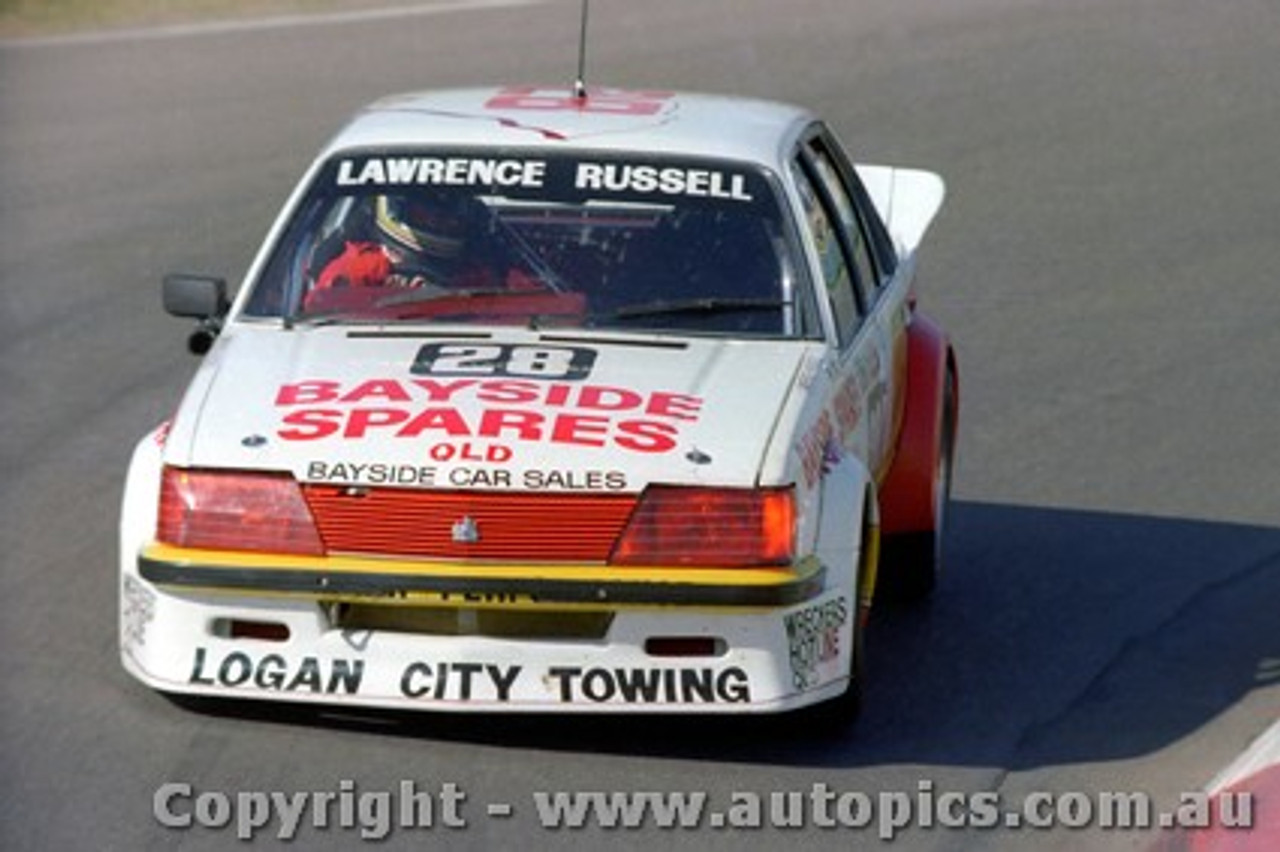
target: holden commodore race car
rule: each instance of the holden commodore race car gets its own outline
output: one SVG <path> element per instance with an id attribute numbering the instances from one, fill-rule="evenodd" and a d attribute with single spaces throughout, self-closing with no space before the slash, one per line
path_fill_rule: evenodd
<path id="1" fill-rule="evenodd" d="M 927 171 L 853 164 L 830 129 L 806 109 L 766 102 L 677 92 L 513 87 L 408 94 L 383 100 L 360 112 L 322 151 L 288 200 L 232 303 L 220 278 L 169 275 L 162 295 L 168 312 L 200 321 L 191 348 L 205 356 L 173 418 L 139 441 L 128 471 L 121 522 L 120 638 L 124 667 L 164 693 L 455 711 L 774 712 L 818 704 L 847 717 L 860 705 L 866 617 L 876 594 L 918 598 L 932 591 L 940 566 L 958 410 L 956 358 L 943 330 L 918 309 L 913 289 L 919 243 L 944 198 L 943 181 Z"/>

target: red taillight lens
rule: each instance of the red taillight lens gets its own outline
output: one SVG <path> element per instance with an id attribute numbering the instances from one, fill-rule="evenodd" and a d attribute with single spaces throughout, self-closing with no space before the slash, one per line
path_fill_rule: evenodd
<path id="1" fill-rule="evenodd" d="M 643 494 L 612 554 L 610 563 L 624 565 L 666 565 L 720 567 L 777 566 L 790 564 L 793 557 L 794 507 L 792 489 L 730 489 L 671 487 L 649 487 Z"/>
<path id="2" fill-rule="evenodd" d="M 165 467 L 161 488 L 157 537 L 160 542 L 183 547 L 239 550 L 323 556 L 324 548 L 309 510 L 295 480 L 288 474 L 229 471 L 188 470 Z"/>

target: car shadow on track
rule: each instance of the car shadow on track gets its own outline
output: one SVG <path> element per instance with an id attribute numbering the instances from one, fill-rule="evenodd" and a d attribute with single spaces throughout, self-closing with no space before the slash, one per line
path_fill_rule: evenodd
<path id="1" fill-rule="evenodd" d="M 793 766 L 864 766 L 888 763 L 994 766 L 1015 770 L 1072 762 L 1117 759 L 1153 752 L 1195 731 L 1253 689 L 1280 681 L 1280 529 L 1086 511 L 956 502 L 944 576 L 934 600 L 914 606 L 877 606 L 869 633 L 871 663 L 863 716 L 843 731 L 812 726 L 804 716 L 754 717 L 452 715 L 387 712 L 336 712 L 243 702 L 217 705 L 219 714 L 391 736 L 472 742 L 505 747 L 671 757 Z"/>

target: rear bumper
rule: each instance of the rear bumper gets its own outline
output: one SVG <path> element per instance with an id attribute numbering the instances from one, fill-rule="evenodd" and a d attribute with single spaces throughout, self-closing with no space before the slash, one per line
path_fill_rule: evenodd
<path id="1" fill-rule="evenodd" d="M 138 559 L 138 576 L 161 587 L 251 594 L 285 594 L 309 597 L 406 599 L 471 594 L 509 596 L 545 604 L 669 605 L 723 607 L 779 607 L 800 603 L 818 595 L 823 589 L 825 570 L 814 559 L 803 563 L 796 572 L 775 570 L 623 569 L 606 573 L 596 566 L 522 566 L 512 569 L 492 565 L 479 570 L 467 565 L 359 559 L 303 558 L 246 560 L 243 556 L 182 550 L 157 546 L 147 549 Z"/>
<path id="2" fill-rule="evenodd" d="M 174 693 L 446 711 L 712 713 L 785 711 L 834 697 L 847 689 L 854 608 L 851 593 L 825 590 L 820 567 L 790 582 L 729 587 L 713 582 L 661 583 L 651 578 L 620 584 L 551 574 L 484 589 L 471 578 L 421 575 L 406 584 L 404 571 L 386 570 L 383 575 L 274 566 L 268 570 L 172 560 L 171 554 L 150 553 L 122 573 L 121 648 L 125 669 L 153 688 Z M 366 610 L 412 613 L 449 611 L 451 630 L 355 627 L 334 616 L 346 600 Z M 547 635 L 483 629 L 536 613 L 544 624 L 582 612 L 599 613 L 600 630 L 592 635 Z M 256 638 L 227 627 L 234 624 L 266 625 Z M 693 644 L 697 653 L 672 655 L 671 646 Z M 273 588 L 274 572 L 284 572 L 289 582 Z"/>

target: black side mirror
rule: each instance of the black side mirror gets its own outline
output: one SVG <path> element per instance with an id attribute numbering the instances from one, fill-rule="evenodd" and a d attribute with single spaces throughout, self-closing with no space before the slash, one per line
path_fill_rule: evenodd
<path id="1" fill-rule="evenodd" d="M 185 274 L 168 274 L 163 279 L 163 303 L 166 311 L 175 316 L 202 319 L 224 317 L 229 308 L 226 281 L 220 278 Z"/>
<path id="2" fill-rule="evenodd" d="M 223 320 L 230 308 L 225 279 L 208 276 L 181 274 L 169 274 L 164 277 L 162 292 L 164 308 L 170 315 L 199 319 L 199 328 L 188 338 L 188 348 L 193 354 L 202 355 L 208 351 L 222 327 Z"/>

